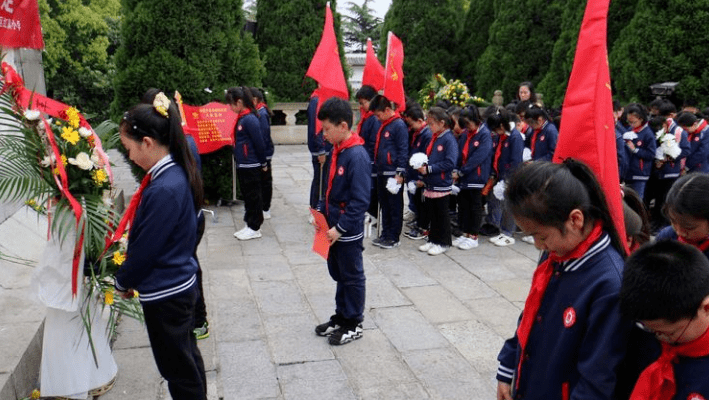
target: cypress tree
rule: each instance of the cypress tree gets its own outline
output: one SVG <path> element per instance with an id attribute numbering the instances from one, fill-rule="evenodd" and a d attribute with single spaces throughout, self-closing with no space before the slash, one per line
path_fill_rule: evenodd
<path id="1" fill-rule="evenodd" d="M 544 95 L 544 102 L 547 107 L 558 106 L 562 104 L 569 78 L 573 65 L 580 26 L 582 21 L 586 4 L 586 0 L 566 0 L 565 7 L 562 15 L 561 32 L 553 47 L 551 63 L 545 76 L 537 86 L 536 90 Z"/>
<path id="2" fill-rule="evenodd" d="M 471 0 L 462 28 L 459 32 L 457 41 L 459 50 L 453 55 L 460 60 L 461 69 L 457 75 L 467 84 L 471 94 L 477 93 L 476 88 L 477 62 L 487 46 L 489 35 L 489 30 L 494 18 L 494 13 L 493 2 L 489 0 Z"/>
<path id="3" fill-rule="evenodd" d="M 627 101 L 632 100 L 646 102 L 653 98 L 649 88 L 650 84 L 668 81 L 676 81 L 680 83 L 677 89 L 677 97 L 685 99 L 691 98 L 700 102 L 709 102 L 709 87 L 705 84 L 709 76 L 709 65 L 706 61 L 709 57 L 709 47 L 705 46 L 709 39 L 709 0 L 639 0 L 633 17 L 614 42 L 610 57 L 611 76 L 619 98 Z"/>
<path id="4" fill-rule="evenodd" d="M 387 12 L 383 26 L 379 54 L 381 59 L 385 59 L 388 31 L 392 32 L 403 41 L 405 54 L 404 67 L 404 83 L 407 93 L 414 94 L 436 73 L 441 73 L 449 75 L 460 69 L 457 59 L 453 57 L 454 52 L 466 46 L 466 42 L 456 42 L 456 34 L 462 25 L 463 5 L 462 0 L 393 0 L 391 6 Z"/>
<path id="5" fill-rule="evenodd" d="M 210 88 L 220 100 L 224 88 L 237 85 L 260 85 L 264 71 L 253 39 L 243 29 L 242 0 L 192 0 L 188 1 L 160 0 L 122 0 L 124 16 L 122 27 L 123 42 L 116 55 L 117 75 L 115 81 L 115 98 L 112 104 L 112 114 L 117 116 L 136 103 L 148 88 L 155 87 L 170 92 L 178 90 L 187 104 L 205 104 L 215 97 L 203 89 Z"/>
<path id="6" fill-rule="evenodd" d="M 257 5 L 257 31 L 256 40 L 263 56 L 267 72 L 263 84 L 269 89 L 272 99 L 279 101 L 306 101 L 316 86 L 315 82 L 310 79 L 305 80 L 305 75 L 322 35 L 324 23 L 326 0 L 258 0 Z M 348 71 L 344 56 L 344 48 L 341 31 L 341 16 L 336 11 L 336 1 L 332 0 L 329 5 L 333 13 L 333 20 L 335 32 L 338 39 L 340 58 L 347 78 Z"/>

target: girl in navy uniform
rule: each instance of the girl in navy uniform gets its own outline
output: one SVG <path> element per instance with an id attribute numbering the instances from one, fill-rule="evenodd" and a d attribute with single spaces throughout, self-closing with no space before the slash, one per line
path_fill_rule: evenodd
<path id="1" fill-rule="evenodd" d="M 453 245 L 463 250 L 468 250 L 478 246 L 478 237 L 483 215 L 483 202 L 482 190 L 489 178 L 493 151 L 493 147 L 490 132 L 483 123 L 477 107 L 467 107 L 461 113 L 457 123 L 465 129 L 462 135 L 463 140 L 459 150 L 461 162 L 458 169 L 453 171 L 453 176 L 457 181 L 461 190 L 458 194 L 458 214 L 459 226 L 463 234 L 453 241 Z"/>
<path id="2" fill-rule="evenodd" d="M 675 119 L 678 125 L 687 132 L 690 145 L 690 151 L 687 157 L 685 165 L 686 172 L 709 172 L 709 125 L 705 119 L 699 117 L 689 112 L 685 111 L 678 114 Z"/>
<path id="3" fill-rule="evenodd" d="M 267 168 L 262 171 L 262 185 L 261 189 L 263 213 L 264 219 L 270 219 L 271 215 L 270 211 L 273 189 L 272 164 L 272 158 L 274 154 L 274 146 L 271 134 L 271 118 L 273 114 L 265 102 L 265 98 L 263 93 L 260 88 L 253 87 L 251 90 L 256 108 L 258 112 L 258 118 L 265 147 Z"/>
<path id="4" fill-rule="evenodd" d="M 626 119 L 632 129 L 625 133 L 624 137 L 626 145 L 626 152 L 628 156 L 628 168 L 625 178 L 625 183 L 636 191 L 641 198 L 643 198 L 646 184 L 649 178 L 654 161 L 656 152 L 656 146 L 655 135 L 648 125 L 648 118 L 647 113 L 644 108 L 638 104 L 631 104 L 625 108 Z"/>
<path id="5" fill-rule="evenodd" d="M 529 139 L 529 144 L 531 152 L 531 159 L 535 161 L 551 161 L 555 150 L 558 137 L 558 131 L 555 125 L 551 122 L 547 113 L 541 108 L 534 104 L 525 111 L 525 119 L 527 123 L 532 129 L 531 136 Z"/>
<path id="6" fill-rule="evenodd" d="M 268 165 L 266 155 L 266 148 L 258 117 L 258 113 L 253 102 L 253 96 L 247 87 L 234 87 L 227 90 L 226 95 L 226 102 L 237 115 L 234 131 L 235 142 L 234 149 L 234 156 L 236 163 L 240 190 L 244 200 L 245 212 L 244 219 L 246 226 L 241 230 L 234 233 L 235 237 L 240 240 L 256 239 L 261 237 L 260 227 L 264 221 L 262 191 L 262 174 L 268 171 Z"/>
<path id="7" fill-rule="evenodd" d="M 363 146 L 364 140 L 350 131 L 352 124 L 352 111 L 348 101 L 337 98 L 331 98 L 324 103 L 318 113 L 318 119 L 322 121 L 323 131 L 326 139 L 334 145 L 331 157 L 325 197 L 318 206 L 318 210 L 325 214 L 328 224 L 327 236 L 331 244 L 327 262 L 330 275 L 337 283 L 335 300 L 336 304 L 336 312 L 329 321 L 317 326 L 314 331 L 321 336 L 329 336 L 330 345 L 342 345 L 362 337 L 362 324 L 365 300 L 365 279 L 362 256 L 364 231 L 364 216 L 368 206 L 371 180 L 369 175 L 370 161 L 366 151 Z"/>
<path id="8" fill-rule="evenodd" d="M 201 179 L 183 133 L 179 114 L 164 94 L 159 93 L 152 104 L 140 104 L 127 112 L 120 124 L 120 138 L 128 153 L 129 158 L 148 173 L 131 204 L 138 204 L 137 209 L 129 207 L 128 215 L 135 211 L 130 231 L 127 257 L 116 275 L 115 287 L 124 298 L 133 295 L 133 288 L 139 292 L 147 329 L 154 357 L 159 371 L 166 380 L 173 399 L 206 399 L 206 380 L 203 362 L 193 331 L 195 320 L 195 305 L 198 295 L 196 274 L 198 265 L 193 255 L 197 237 L 197 211 L 201 208 L 203 192 Z"/>
<path id="9" fill-rule="evenodd" d="M 563 400 L 612 399 L 615 391 L 617 368 L 624 355 L 630 323 L 621 319 L 618 303 L 624 255 L 624 247 L 612 221 L 603 192 L 592 172 L 585 164 L 569 159 L 563 163 L 533 162 L 522 166 L 508 181 L 506 192 L 507 204 L 520 228 L 535 239 L 535 245 L 542 252 L 515 336 L 506 341 L 498 357 L 498 400 L 524 399 Z"/>
<path id="10" fill-rule="evenodd" d="M 670 239 L 693 245 L 698 248 L 709 258 L 709 203 L 707 199 L 709 195 L 709 175 L 702 173 L 692 173 L 683 176 L 674 183 L 668 192 L 663 210 L 671 225 L 661 230 L 657 235 L 656 240 Z"/>
<path id="11" fill-rule="evenodd" d="M 432 137 L 426 149 L 426 153 L 428 157 L 428 163 L 419 168 L 418 172 L 423 175 L 425 185 L 423 207 L 421 211 L 428 214 L 429 227 L 428 242 L 419 247 L 420 251 L 426 252 L 430 255 L 439 255 L 446 251 L 452 244 L 449 208 L 449 198 L 452 192 L 452 172 L 456 164 L 458 149 L 457 143 L 451 131 L 452 122 L 446 111 L 439 107 L 432 107 L 427 114 L 427 123 L 431 130 Z"/>
<path id="12" fill-rule="evenodd" d="M 428 235 L 427 229 L 429 224 L 427 218 L 427 213 L 423 212 L 423 193 L 424 187 L 423 178 L 419 172 L 409 165 L 407 169 L 406 177 L 407 181 L 407 189 L 409 193 L 410 208 L 417 214 L 410 231 L 404 233 L 404 236 L 414 240 L 425 239 Z M 425 121 L 423 111 L 419 105 L 417 104 L 407 108 L 403 116 L 412 133 L 409 146 L 409 158 L 416 153 L 425 153 L 427 147 L 431 139 L 432 134 L 430 129 Z"/>

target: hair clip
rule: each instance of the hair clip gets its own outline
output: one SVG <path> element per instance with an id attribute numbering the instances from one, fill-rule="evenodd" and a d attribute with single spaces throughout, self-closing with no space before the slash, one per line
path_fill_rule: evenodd
<path id="1" fill-rule="evenodd" d="M 153 101 L 153 106 L 158 113 L 167 118 L 168 118 L 168 109 L 171 103 L 169 99 L 168 99 L 163 92 L 159 92 L 155 97 Z"/>

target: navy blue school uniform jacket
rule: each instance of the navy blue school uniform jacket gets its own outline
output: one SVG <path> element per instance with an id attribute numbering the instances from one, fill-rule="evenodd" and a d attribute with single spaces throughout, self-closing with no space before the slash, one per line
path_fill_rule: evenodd
<path id="1" fill-rule="evenodd" d="M 447 192 L 452 190 L 452 172 L 456 165 L 456 161 L 458 156 L 458 147 L 456 139 L 450 130 L 446 130 L 437 137 L 433 143 L 429 143 L 431 150 L 428 156 L 428 164 L 426 168 L 427 173 L 423 178 L 427 190 L 438 192 Z"/>
<path id="2" fill-rule="evenodd" d="M 687 133 L 673 121 L 670 125 L 668 134 L 673 134 L 675 138 L 680 137 L 678 143 L 680 147 L 681 151 L 680 155 L 674 160 L 665 162 L 657 171 L 657 175 L 659 179 L 673 179 L 679 177 L 684 166 L 687 157 L 691 150 Z"/>
<path id="3" fill-rule="evenodd" d="M 637 138 L 632 140 L 637 150 L 631 151 L 626 145 L 625 147 L 628 158 L 628 169 L 625 176 L 626 182 L 648 180 L 654 163 L 656 151 L 656 140 L 654 134 L 646 123 L 637 133 Z"/>
<path id="4" fill-rule="evenodd" d="M 672 400 L 704 400 L 709 399 L 709 356 L 695 358 L 683 357 L 679 357 L 677 362 L 673 364 L 677 391 Z"/>
<path id="5" fill-rule="evenodd" d="M 271 127 L 270 118 L 268 110 L 265 106 L 261 106 L 258 110 L 259 115 L 258 117 L 262 135 L 264 140 L 266 160 L 271 160 L 274 154 L 274 145 L 272 140 L 271 131 Z"/>
<path id="6" fill-rule="evenodd" d="M 366 150 L 362 145 L 356 145 L 344 149 L 338 154 L 335 165 L 328 168 L 335 168 L 332 184 L 328 189 L 328 203 L 326 207 L 324 197 L 318 205 L 318 210 L 325 214 L 330 227 L 334 227 L 343 235 L 337 240 L 344 243 L 363 239 L 364 216 L 369 206 L 371 185 L 370 168 L 370 160 Z"/>
<path id="7" fill-rule="evenodd" d="M 413 133 L 411 139 L 409 153 L 409 159 L 413 154 L 418 153 L 425 153 L 428 145 L 431 139 L 432 134 L 430 129 L 427 125 L 419 131 Z M 422 177 L 418 171 L 414 169 L 410 165 L 407 160 L 407 181 L 418 180 L 422 180 Z"/>
<path id="8" fill-rule="evenodd" d="M 581 258 L 566 261 L 554 266 L 554 271 L 543 298 L 529 337 L 520 375 L 516 373 L 521 354 L 517 335 L 506 341 L 498 357 L 499 364 L 497 380 L 511 384 L 514 390 L 513 375 L 520 377 L 516 395 L 525 400 L 579 400 L 612 399 L 616 386 L 616 369 L 624 357 L 627 338 L 631 323 L 621 318 L 619 307 L 619 293 L 622 279 L 623 259 L 616 249 L 612 247 L 609 235 L 605 232 Z M 541 259 L 546 259 L 548 253 L 543 253 Z"/>
<path id="9" fill-rule="evenodd" d="M 237 168 L 260 168 L 266 165 L 266 149 L 261 130 L 258 118 L 255 114 L 250 113 L 240 117 L 234 129 L 235 143 L 233 151 L 237 166 Z"/>
<path id="10" fill-rule="evenodd" d="M 149 185 L 144 189 L 141 201 L 134 218 L 130 232 L 126 259 L 116 274 L 115 287 L 120 290 L 137 289 L 141 302 L 154 302 L 168 299 L 193 287 L 196 281 L 197 263 L 193 256 L 196 241 L 197 225 L 197 213 L 194 206 L 193 197 L 187 176 L 184 170 L 172 160 L 171 155 L 162 159 L 149 171 L 152 175 Z"/>
<path id="11" fill-rule="evenodd" d="M 624 126 L 618 121 L 615 126 L 616 145 L 619 177 L 621 183 L 624 179 L 626 171 L 627 173 L 628 163 L 628 157 L 625 142 L 623 138 L 623 135 L 626 131 Z"/>
<path id="12" fill-rule="evenodd" d="M 509 136 L 503 142 L 498 139 L 497 147 L 502 143 L 501 155 L 498 161 L 498 177 L 497 175 L 498 180 L 503 180 L 511 174 L 522 162 L 524 142 L 519 132 L 516 128 L 511 131 Z"/>
<path id="13" fill-rule="evenodd" d="M 409 136 L 406 124 L 401 118 L 393 117 L 395 120 L 389 123 L 382 129 L 378 139 L 378 149 L 375 148 L 375 155 L 376 159 L 374 161 L 377 168 L 377 174 L 385 176 L 393 176 L 397 174 L 404 175 L 408 164 L 408 157 L 409 151 L 408 140 Z"/>
<path id="14" fill-rule="evenodd" d="M 362 122 L 361 129 L 359 133 L 360 137 L 364 140 L 364 146 L 370 159 L 370 160 L 374 160 L 374 149 L 376 141 L 376 136 L 381 124 L 377 117 L 374 115 L 370 115 Z"/>
<path id="15" fill-rule="evenodd" d="M 329 153 L 331 146 L 324 138 L 322 130 L 316 132 L 318 97 L 316 96 L 311 98 L 307 109 L 308 125 L 308 131 L 307 142 L 308 148 L 312 156 L 315 157 Z"/>
<path id="16" fill-rule="evenodd" d="M 467 141 L 467 131 L 460 137 L 463 139 L 461 147 L 468 143 L 468 155 L 465 164 L 462 164 L 463 148 L 460 148 L 459 154 L 461 159 L 461 164 L 458 170 L 458 183 L 461 189 L 482 189 L 489 179 L 491 166 L 491 161 L 493 154 L 493 146 L 490 132 L 485 125 L 481 125 L 477 132 Z"/>
<path id="17" fill-rule="evenodd" d="M 709 125 L 708 125 L 699 132 L 692 134 L 688 134 L 688 139 L 690 143 L 690 154 L 687 156 L 686 165 L 687 172 L 709 172 Z"/>
<path id="18" fill-rule="evenodd" d="M 673 230 L 672 226 L 668 226 L 660 230 L 656 236 L 655 241 L 668 240 L 678 240 L 678 236 L 674 229 Z M 709 249 L 706 250 L 708 251 L 704 251 L 705 256 L 709 259 Z"/>
<path id="19" fill-rule="evenodd" d="M 555 150 L 559 134 L 556 126 L 548 121 L 546 121 L 542 127 L 540 132 L 536 133 L 532 133 L 532 137 L 530 141 L 530 149 L 532 149 L 532 160 L 551 161 Z"/>

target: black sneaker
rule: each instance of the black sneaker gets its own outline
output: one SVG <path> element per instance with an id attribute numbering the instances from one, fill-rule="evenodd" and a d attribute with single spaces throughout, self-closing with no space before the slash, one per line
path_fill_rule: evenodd
<path id="1" fill-rule="evenodd" d="M 391 249 L 399 246 L 400 242 L 389 239 L 385 239 L 380 242 L 379 247 L 386 249 Z"/>
<path id="2" fill-rule="evenodd" d="M 425 239 L 428 235 L 427 232 L 421 229 L 417 228 L 414 228 L 409 231 L 404 233 L 404 236 L 410 239 L 415 240 Z"/>
<path id="3" fill-rule="evenodd" d="M 328 340 L 330 345 L 342 345 L 361 338 L 363 331 L 361 323 L 353 327 L 340 327 L 336 332 L 332 333 Z"/>
<path id="4" fill-rule="evenodd" d="M 486 236 L 495 236 L 500 234 L 500 230 L 496 226 L 489 224 L 484 224 L 480 229 L 480 234 Z"/>
<path id="5" fill-rule="evenodd" d="M 372 244 L 376 246 L 381 247 L 381 243 L 386 240 L 382 237 L 379 237 L 372 240 Z"/>
<path id="6" fill-rule="evenodd" d="M 333 315 L 328 322 L 318 325 L 315 329 L 315 333 L 320 336 L 329 336 L 331 335 L 341 328 L 338 322 L 339 318 L 335 315 Z"/>

